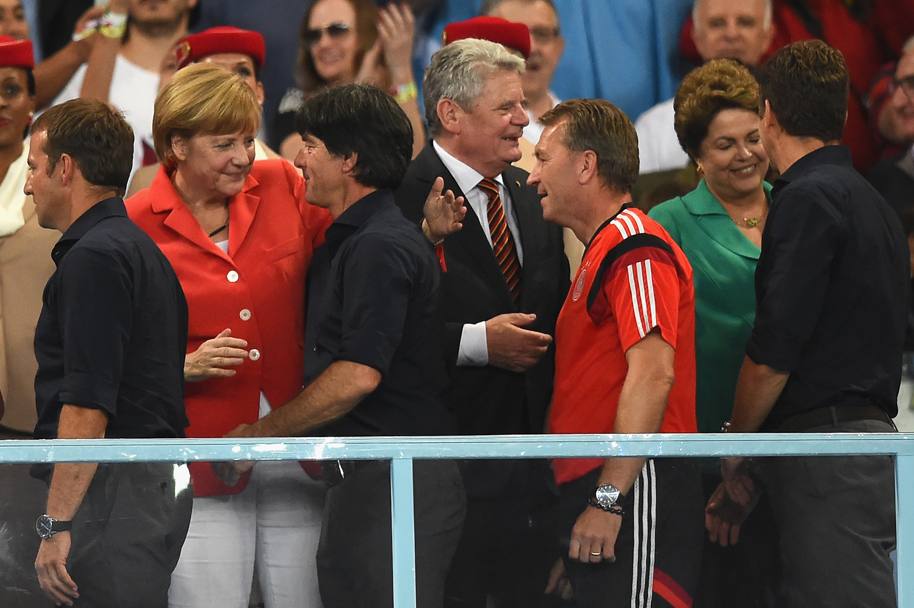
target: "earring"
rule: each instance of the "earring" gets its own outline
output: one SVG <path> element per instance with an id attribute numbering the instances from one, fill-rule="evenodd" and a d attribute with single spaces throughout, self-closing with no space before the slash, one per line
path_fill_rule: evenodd
<path id="1" fill-rule="evenodd" d="M 700 162 L 696 161 L 696 173 L 701 177 L 704 173 L 703 169 Z"/>

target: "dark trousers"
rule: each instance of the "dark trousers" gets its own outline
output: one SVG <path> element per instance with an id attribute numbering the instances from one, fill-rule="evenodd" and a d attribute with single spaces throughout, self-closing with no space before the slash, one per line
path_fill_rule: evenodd
<path id="1" fill-rule="evenodd" d="M 347 471 L 344 478 L 330 487 L 326 496 L 317 560 L 320 593 L 325 608 L 385 608 L 393 605 L 392 574 L 390 467 L 388 461 L 371 461 L 357 466 Z M 442 608 L 445 577 L 458 542 L 466 508 L 465 496 L 459 471 L 453 460 L 414 461 L 414 495 L 417 603 L 418 608 Z"/>
<path id="2" fill-rule="evenodd" d="M 789 457 L 765 459 L 759 466 L 780 533 L 780 553 L 782 558 L 780 605 L 789 608 L 837 608 L 848 607 L 887 608 L 896 606 L 893 565 L 889 555 L 896 542 L 895 527 L 894 462 L 890 456 L 839 456 L 835 457 Z M 807 429 L 806 432 L 894 432 L 894 427 L 888 421 L 860 420 Z"/>
<path id="3" fill-rule="evenodd" d="M 779 579 L 779 564 L 777 532 L 767 495 L 763 493 L 751 514 L 742 524 L 738 543 L 732 546 L 722 547 L 705 537 L 703 549 L 700 581 L 694 604 L 695 608 L 729 608 L 735 606 L 742 608 L 767 608 L 776 606 L 776 584 Z M 702 475 L 705 504 L 722 481 L 719 458 L 702 460 Z"/>
<path id="4" fill-rule="evenodd" d="M 169 463 L 137 463 L 99 466 L 73 522 L 72 541 L 68 570 L 79 589 L 80 597 L 73 604 L 79 608 L 166 608 L 171 574 L 177 562 L 188 528 L 192 506 L 192 495 L 186 466 L 177 467 Z"/>
<path id="5" fill-rule="evenodd" d="M 561 605 L 557 598 L 544 594 L 550 568 L 560 555 L 556 539 L 555 508 L 553 504 L 531 505 L 529 500 L 489 499 L 471 499 L 468 503 L 466 523 L 448 580 L 445 604 L 446 608 L 486 608 L 489 597 L 497 608 L 531 607 L 538 608 Z"/>
<path id="6" fill-rule="evenodd" d="M 615 546 L 616 562 L 583 563 L 564 558 L 578 608 L 647 607 L 690 606 L 697 588 L 704 532 L 703 519 L 703 499 L 698 464 L 689 459 L 664 458 L 648 460 L 635 484 L 621 504 L 625 513 Z M 595 487 L 599 473 L 599 469 L 560 487 L 561 501 L 560 523 L 567 547 L 573 525 L 587 506 L 587 499 Z"/>

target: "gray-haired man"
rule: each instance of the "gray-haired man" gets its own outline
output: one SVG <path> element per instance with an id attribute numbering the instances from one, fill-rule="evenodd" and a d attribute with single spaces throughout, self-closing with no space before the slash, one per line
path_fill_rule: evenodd
<path id="1" fill-rule="evenodd" d="M 442 276 L 440 313 L 444 321 L 443 342 L 452 383 L 446 397 L 463 434 L 541 433 L 552 389 L 553 355 L 551 334 L 567 289 L 568 271 L 560 228 L 545 223 L 536 193 L 526 186 L 527 173 L 510 165 L 521 158 L 518 142 L 528 121 L 521 78 L 525 62 L 497 43 L 467 38 L 442 48 L 433 57 L 424 81 L 426 115 L 433 140 L 412 163 L 397 194 L 397 202 L 409 218 L 420 222 L 424 200 L 436 176 L 444 177 L 445 187 L 467 200 L 468 211 L 463 230 L 449 237 L 442 247 L 447 272 Z M 485 606 L 488 595 L 500 606 L 539 606 L 543 601 L 549 568 L 559 553 L 551 548 L 552 530 L 546 525 L 555 495 L 548 489 L 548 466 L 542 461 L 471 461 L 462 468 L 469 501 L 464 532 L 448 582 L 446 606 Z"/>

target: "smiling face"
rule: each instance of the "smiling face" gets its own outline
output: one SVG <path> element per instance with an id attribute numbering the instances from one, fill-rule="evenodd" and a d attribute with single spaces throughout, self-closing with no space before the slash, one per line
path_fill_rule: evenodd
<path id="1" fill-rule="evenodd" d="M 546 2 L 541 0 L 530 3 L 520 0 L 504 0 L 491 11 L 490 15 L 526 25 L 531 33 L 531 53 L 526 62 L 526 70 L 522 78 L 524 90 L 527 97 L 535 99 L 547 92 L 557 65 L 564 49 L 564 41 L 559 32 L 558 17 L 553 8 Z"/>
<path id="2" fill-rule="evenodd" d="M 241 132 L 227 135 L 196 134 L 189 138 L 174 136 L 172 140 L 172 151 L 176 160 L 176 172 L 180 174 L 182 180 L 200 192 L 204 192 L 213 198 L 220 197 L 231 198 L 240 192 L 254 161 L 254 133 Z"/>
<path id="3" fill-rule="evenodd" d="M 527 181 L 528 185 L 536 187 L 543 210 L 543 217 L 548 221 L 565 226 L 570 226 L 574 211 L 573 203 L 577 198 L 578 176 L 580 172 L 581 153 L 570 150 L 564 143 L 564 124 L 560 122 L 545 129 L 535 149 L 536 163 Z"/>
<path id="4" fill-rule="evenodd" d="M 316 73 L 329 84 L 341 84 L 350 82 L 354 79 L 356 72 L 355 60 L 358 48 L 358 42 L 356 34 L 356 16 L 354 6 L 346 0 L 319 0 L 312 7 L 307 26 L 310 30 L 320 30 L 320 37 L 310 44 L 310 51 Z M 339 28 L 326 29 L 333 24 L 345 25 L 348 29 L 344 31 Z"/>
<path id="5" fill-rule="evenodd" d="M 759 117 L 752 112 L 741 109 L 726 109 L 719 112 L 709 125 L 707 135 L 701 144 L 697 160 L 704 174 L 708 187 L 717 197 L 726 202 L 757 194 L 769 166 L 768 156 L 761 142 Z"/>
<path id="6" fill-rule="evenodd" d="M 20 145 L 23 139 L 23 135 L 30 121 L 34 106 L 34 100 L 29 94 L 27 88 L 28 84 L 25 69 L 10 67 L 0 67 L 0 148 Z"/>
<path id="7" fill-rule="evenodd" d="M 766 0 L 744 0 L 736 2 L 732 0 L 699 0 L 693 32 L 693 39 L 699 53 L 704 60 L 719 58 L 736 58 L 749 65 L 756 65 L 770 43 L 773 32 L 770 23 L 766 23 Z"/>
<path id="8" fill-rule="evenodd" d="M 306 196 L 309 203 L 323 208 L 330 208 L 342 202 L 345 178 L 343 167 L 343 159 L 332 154 L 328 151 L 323 141 L 309 134 L 303 137 L 303 144 L 294 161 L 295 166 L 300 169 L 307 185 Z"/>
<path id="9" fill-rule="evenodd" d="M 21 0 L 0 0 L 0 35 L 9 36 L 16 39 L 23 40 L 29 38 L 29 32 L 25 14 Z"/>
<path id="10" fill-rule="evenodd" d="M 457 108 L 454 127 L 457 132 L 455 141 L 458 157 L 485 176 L 492 177 L 501 173 L 510 164 L 519 160 L 522 155 L 518 142 L 529 120 L 525 108 L 526 104 L 520 75 L 514 71 L 499 70 L 490 75 L 485 81 L 482 91 L 470 108 Z"/>

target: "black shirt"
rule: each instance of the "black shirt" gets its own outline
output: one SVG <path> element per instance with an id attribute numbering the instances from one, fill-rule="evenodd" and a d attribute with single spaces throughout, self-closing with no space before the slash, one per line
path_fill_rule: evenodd
<path id="1" fill-rule="evenodd" d="M 897 216 L 880 195 L 852 168 L 850 151 L 844 146 L 825 146 L 797 160 L 774 184 L 772 203 L 762 238 L 762 250 L 756 273 L 757 311 L 755 325 L 746 351 L 754 362 L 791 374 L 763 428 L 773 429 L 788 416 L 819 407 L 876 404 L 893 417 L 896 413 L 909 284 L 909 251 Z"/>
<path id="2" fill-rule="evenodd" d="M 120 438 L 156 437 L 183 437 L 187 423 L 183 401 L 183 368 L 187 334 L 187 309 L 183 292 L 171 265 L 151 239 L 128 218 L 121 198 L 110 198 L 94 205 L 69 226 L 51 252 L 57 268 L 44 289 L 43 305 L 36 329 L 35 346 L 37 360 L 36 393 L 38 420 L 35 431 L 36 438 L 56 438 L 60 412 L 63 404 L 103 410 L 108 416 L 107 437 Z"/>
<path id="3" fill-rule="evenodd" d="M 344 416 L 320 429 L 320 434 L 341 436 L 446 434 L 453 431 L 451 418 L 440 398 L 444 383 L 444 362 L 437 336 L 441 333 L 435 309 L 440 275 L 434 250 L 417 226 L 408 221 L 394 203 L 392 191 L 381 190 L 364 197 L 341 214 L 327 231 L 325 245 L 315 253 L 311 269 L 308 342 L 311 346 L 305 353 L 306 382 L 314 379 L 334 361 L 349 361 L 375 368 L 383 376 L 378 388 Z"/>

